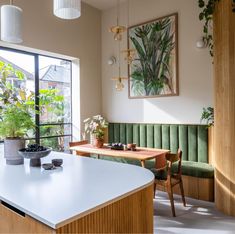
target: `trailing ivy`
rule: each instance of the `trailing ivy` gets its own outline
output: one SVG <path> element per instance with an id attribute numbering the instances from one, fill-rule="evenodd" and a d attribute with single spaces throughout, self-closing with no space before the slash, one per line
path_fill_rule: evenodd
<path id="1" fill-rule="evenodd" d="M 205 22 L 203 29 L 203 34 L 204 32 L 203 39 L 204 41 L 209 48 L 210 55 L 213 57 L 213 38 L 211 28 L 212 21 L 215 8 L 217 2 L 219 2 L 219 0 L 198 0 L 198 5 L 202 10 L 199 15 L 199 18 L 200 20 Z"/>
<path id="2" fill-rule="evenodd" d="M 221 0 L 198 0 L 198 5 L 202 10 L 199 15 L 199 18 L 200 20 L 205 22 L 203 29 L 203 33 L 204 33 L 203 39 L 206 44 L 209 48 L 210 55 L 213 57 L 213 39 L 211 27 L 212 23 L 213 15 L 215 8 L 216 4 Z M 232 7 L 232 11 L 235 12 L 235 0 L 231 0 Z"/>

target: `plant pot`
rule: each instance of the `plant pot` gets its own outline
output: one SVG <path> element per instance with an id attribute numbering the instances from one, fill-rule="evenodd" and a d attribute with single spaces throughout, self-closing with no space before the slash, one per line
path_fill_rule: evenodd
<path id="1" fill-rule="evenodd" d="M 24 163 L 24 161 L 23 157 L 19 155 L 18 150 L 24 148 L 25 146 L 25 141 L 24 139 L 16 138 L 6 138 L 4 141 L 4 157 L 6 160 L 6 164 L 11 165 L 19 165 Z"/>
<path id="2" fill-rule="evenodd" d="M 97 148 L 102 148 L 104 143 L 104 139 L 96 138 L 94 138 L 93 146 Z"/>

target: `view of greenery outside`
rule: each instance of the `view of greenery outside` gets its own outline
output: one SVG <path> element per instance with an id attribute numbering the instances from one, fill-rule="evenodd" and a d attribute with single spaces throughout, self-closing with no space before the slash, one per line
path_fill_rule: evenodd
<path id="1" fill-rule="evenodd" d="M 72 122 L 71 115 L 71 62 L 66 60 L 55 58 L 13 50 L 9 50 L 4 48 L 0 48 L 0 60 L 8 64 L 10 64 L 15 68 L 25 74 L 27 79 L 20 81 L 13 77 L 12 78 L 12 84 L 17 87 L 23 86 L 27 88 L 27 90 L 35 92 L 35 88 L 38 84 L 40 96 L 46 100 L 48 100 L 47 94 L 44 90 L 49 90 L 59 95 L 57 101 L 53 106 L 53 108 L 43 112 L 39 117 L 39 123 L 34 122 L 39 126 L 40 132 L 39 136 L 41 145 L 51 147 L 57 151 L 68 151 L 68 143 L 71 139 L 72 134 L 71 123 Z M 28 143 L 35 142 L 35 131 L 28 132 Z M 35 67 L 35 57 L 37 57 L 38 64 Z M 39 74 L 39 77 L 35 77 L 35 74 Z M 38 72 L 34 71 L 38 67 Z"/>

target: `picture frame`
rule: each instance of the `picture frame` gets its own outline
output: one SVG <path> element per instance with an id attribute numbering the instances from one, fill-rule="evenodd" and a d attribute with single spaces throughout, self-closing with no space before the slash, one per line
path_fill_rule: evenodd
<path id="1" fill-rule="evenodd" d="M 178 78 L 178 13 L 174 13 L 156 19 L 135 25 L 128 28 L 128 50 L 135 50 L 134 60 L 128 65 L 128 88 L 129 98 L 152 98 L 168 96 L 175 96 L 179 95 Z"/>

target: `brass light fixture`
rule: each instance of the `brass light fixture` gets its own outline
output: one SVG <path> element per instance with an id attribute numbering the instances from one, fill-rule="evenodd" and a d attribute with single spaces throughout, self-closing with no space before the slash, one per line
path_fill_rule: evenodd
<path id="1" fill-rule="evenodd" d="M 127 62 L 129 66 L 133 61 L 135 56 L 136 50 L 134 49 L 125 49 L 127 50 L 122 50 L 122 54 L 123 53 L 125 54 L 125 58 L 124 58 Z M 127 29 L 129 26 L 129 7 L 130 9 L 129 4 L 129 0 L 127 0 Z"/>
<path id="2" fill-rule="evenodd" d="M 115 77 L 111 79 L 115 81 L 116 81 L 115 89 L 118 91 L 122 91 L 124 88 L 125 87 L 122 81 L 122 80 L 126 80 L 129 78 L 123 77 Z"/>
<path id="3" fill-rule="evenodd" d="M 122 53 L 125 53 L 125 57 L 124 58 L 127 62 L 129 65 L 133 62 L 135 55 L 136 50 L 134 49 L 125 49 L 127 50 L 122 50 Z"/>
<path id="4" fill-rule="evenodd" d="M 124 85 L 122 81 L 124 80 L 128 80 L 128 78 L 126 77 L 121 77 L 121 72 L 120 57 L 120 40 L 118 43 L 118 77 L 115 77 L 110 80 L 112 80 L 116 81 L 116 83 L 115 87 L 117 91 L 122 91 L 124 87 Z"/>
<path id="5" fill-rule="evenodd" d="M 119 25 L 119 21 L 120 5 L 120 0 L 117 0 L 117 25 L 115 26 L 110 27 L 109 32 L 115 33 L 114 34 L 114 40 L 119 41 L 123 40 L 122 39 L 122 33 L 126 31 L 126 27 L 124 26 Z"/>

